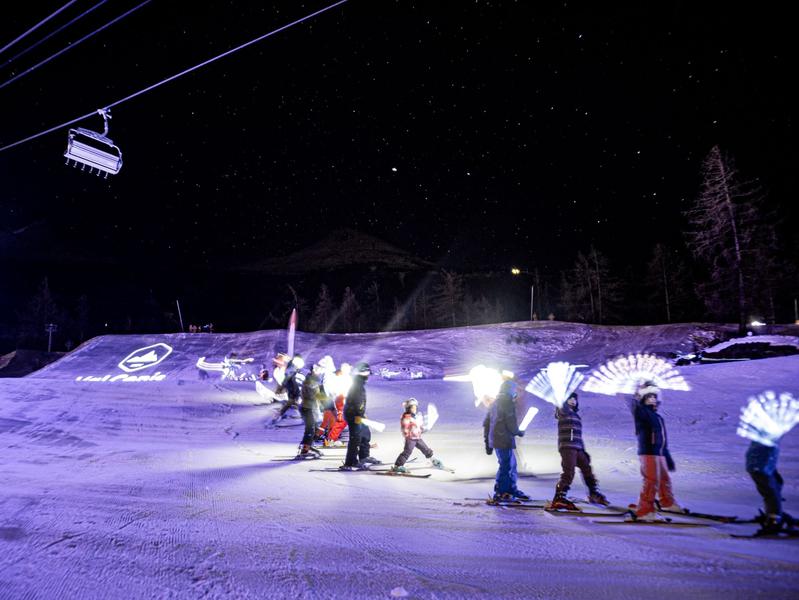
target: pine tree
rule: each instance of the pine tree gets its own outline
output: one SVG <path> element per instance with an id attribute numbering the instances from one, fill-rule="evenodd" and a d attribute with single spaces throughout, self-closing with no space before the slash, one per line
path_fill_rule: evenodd
<path id="1" fill-rule="evenodd" d="M 310 329 L 319 332 L 326 332 L 332 328 L 334 317 L 334 304 L 327 285 L 322 284 L 319 291 L 316 301 L 313 314 L 309 320 Z"/>
<path id="2" fill-rule="evenodd" d="M 29 302 L 27 310 L 18 314 L 19 324 L 18 334 L 20 343 L 36 344 L 46 339 L 47 335 L 44 328 L 50 323 L 63 324 L 63 313 L 57 305 L 50 289 L 48 279 L 46 276 L 40 284 L 36 293 Z"/>
<path id="3" fill-rule="evenodd" d="M 433 291 L 433 295 L 430 300 L 431 304 L 431 311 L 438 322 L 446 326 L 457 327 L 458 317 L 462 310 L 462 305 L 464 297 L 463 282 L 463 277 L 451 271 L 441 270 L 441 278 L 434 287 Z"/>
<path id="4" fill-rule="evenodd" d="M 339 310 L 340 318 L 340 322 L 343 327 L 344 331 L 349 332 L 355 331 L 358 327 L 360 315 L 360 306 L 354 293 L 348 285 L 344 292 Z"/>
<path id="5" fill-rule="evenodd" d="M 688 291 L 690 283 L 688 269 L 685 263 L 676 251 L 658 242 L 653 249 L 653 253 L 647 267 L 646 285 L 651 291 L 649 298 L 663 307 L 662 315 L 668 324 L 685 314 L 690 297 Z"/>
<path id="6" fill-rule="evenodd" d="M 702 164 L 702 188 L 692 208 L 685 213 L 692 228 L 688 233 L 692 253 L 708 267 L 708 280 L 697 287 L 697 292 L 711 313 L 719 317 L 736 312 L 740 334 L 745 333 L 747 316 L 752 301 L 756 277 L 756 266 L 753 262 L 757 254 L 763 254 L 762 241 L 773 239 L 762 213 L 762 202 L 752 182 L 741 181 L 733 161 L 722 153 L 718 146 L 714 146 Z M 729 300 L 734 299 L 734 311 Z"/>

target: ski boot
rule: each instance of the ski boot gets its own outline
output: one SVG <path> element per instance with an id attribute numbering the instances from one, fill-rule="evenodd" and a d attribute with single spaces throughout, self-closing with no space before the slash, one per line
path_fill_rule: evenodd
<path id="1" fill-rule="evenodd" d="M 784 521 L 783 520 L 782 515 L 772 514 L 768 514 L 764 520 L 760 529 L 754 535 L 773 535 L 778 533 L 783 530 Z"/>
<path id="2" fill-rule="evenodd" d="M 512 492 L 513 499 L 519 500 L 523 502 L 527 502 L 531 500 L 531 497 L 522 491 L 518 489 L 517 489 Z"/>
<path id="3" fill-rule="evenodd" d="M 573 511 L 579 511 L 578 507 L 571 501 L 567 499 L 565 493 L 557 493 L 551 502 L 549 508 L 554 509 L 566 510 Z"/>
<path id="4" fill-rule="evenodd" d="M 433 467 L 439 469 L 443 469 L 444 467 L 442 461 L 437 458 L 431 458 L 431 463 Z"/>
<path id="5" fill-rule="evenodd" d="M 493 498 L 493 502 L 513 502 L 514 500 L 512 494 L 505 492 L 507 493 L 494 493 Z"/>
<path id="6" fill-rule="evenodd" d="M 590 492 L 588 498 L 588 502 L 592 504 L 596 504 L 609 507 L 610 503 L 607 499 L 602 493 L 596 490 Z"/>
<path id="7" fill-rule="evenodd" d="M 640 516 L 635 513 L 631 511 L 625 517 L 625 522 L 634 522 L 657 523 L 661 523 L 666 522 L 666 518 L 665 518 L 654 511 Z"/>
<path id="8" fill-rule="evenodd" d="M 362 464 L 363 463 L 379 465 L 383 463 L 379 460 L 371 456 L 368 456 L 361 460 Z"/>
<path id="9" fill-rule="evenodd" d="M 674 503 L 668 506 L 661 506 L 658 502 L 658 508 L 660 512 L 663 512 L 677 514 L 688 514 L 688 510 L 680 506 L 678 503 L 674 502 Z"/>
<path id="10" fill-rule="evenodd" d="M 393 465 L 390 467 L 390 471 L 398 473 L 407 473 L 407 469 L 405 466 L 401 465 Z"/>

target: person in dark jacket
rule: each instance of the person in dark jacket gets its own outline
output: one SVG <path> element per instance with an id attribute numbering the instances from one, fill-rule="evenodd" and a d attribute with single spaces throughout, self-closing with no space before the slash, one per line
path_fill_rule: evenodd
<path id="1" fill-rule="evenodd" d="M 312 444 L 316 427 L 316 421 L 315 417 L 319 402 L 325 400 L 326 396 L 321 384 L 321 378 L 322 368 L 316 363 L 303 382 L 301 390 L 302 403 L 300 408 L 300 412 L 304 423 L 304 431 L 299 455 L 303 457 L 311 455 L 310 453 L 321 454 L 318 450 L 312 447 Z"/>
<path id="2" fill-rule="evenodd" d="M 566 496 L 574 478 L 576 467 L 580 469 L 584 481 L 589 490 L 589 502 L 605 505 L 609 504 L 604 495 L 599 491 L 598 482 L 592 471 L 590 456 L 585 450 L 582 438 L 582 425 L 579 413 L 578 394 L 574 391 L 560 409 L 556 407 L 555 416 L 558 422 L 558 448 L 561 456 L 562 470 L 562 475 L 556 486 L 555 495 L 550 506 L 557 509 L 578 510 L 573 502 L 569 501 Z"/>
<path id="3" fill-rule="evenodd" d="M 298 405 L 301 397 L 301 384 L 304 377 L 300 372 L 305 364 L 304 360 L 298 353 L 287 364 L 282 384 L 288 398 L 287 402 L 283 405 L 273 421 L 274 424 L 283 419 L 288 410 Z"/>
<path id="4" fill-rule="evenodd" d="M 651 382 L 644 382 L 637 390 L 630 404 L 635 422 L 635 429 L 638 440 L 638 451 L 643 481 L 642 488 L 634 516 L 635 520 L 656 521 L 663 519 L 657 514 L 655 503 L 659 497 L 660 510 L 667 512 L 681 513 L 685 512 L 676 502 L 673 494 L 669 472 L 676 469 L 668 447 L 668 437 L 664 419 L 658 412 L 660 390 Z"/>
<path id="5" fill-rule="evenodd" d="M 516 415 L 516 405 L 515 401 L 517 397 L 516 384 L 512 379 L 512 375 L 503 373 L 504 380 L 495 401 L 490 407 L 484 421 L 484 438 L 486 453 L 490 455 L 495 452 L 498 460 L 498 468 L 494 490 L 494 500 L 506 500 L 516 499 L 525 501 L 531 499 L 517 487 L 517 468 L 516 461 L 513 451 L 516 447 L 515 436 L 523 437 L 524 432 L 519 430 Z"/>
<path id="6" fill-rule="evenodd" d="M 782 511 L 782 496 L 783 478 L 777 470 L 777 463 L 779 455 L 779 448 L 778 444 L 771 446 L 752 440 L 746 454 L 746 470 L 754 482 L 758 491 L 763 498 L 765 513 L 760 532 L 764 535 L 779 532 L 784 526 L 793 527 L 793 519 Z"/>
<path id="7" fill-rule="evenodd" d="M 378 460 L 370 456 L 371 433 L 368 426 L 362 423 L 366 410 L 366 394 L 365 385 L 370 374 L 370 366 L 363 361 L 354 366 L 351 373 L 352 383 L 346 398 L 344 410 L 344 416 L 350 431 L 345 462 L 339 469 L 344 470 L 367 469 L 369 463 L 380 464 Z"/>

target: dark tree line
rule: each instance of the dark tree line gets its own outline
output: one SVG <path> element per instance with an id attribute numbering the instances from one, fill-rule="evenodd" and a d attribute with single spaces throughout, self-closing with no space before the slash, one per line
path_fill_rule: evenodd
<path id="1" fill-rule="evenodd" d="M 354 275 L 335 289 L 324 282 L 317 286 L 286 284 L 266 295 L 272 303 L 262 321 L 252 328 L 284 327 L 292 308 L 298 307 L 301 330 L 319 332 L 365 332 L 477 325 L 536 318 L 604 324 L 664 323 L 707 320 L 738 323 L 742 332 L 752 317 L 774 324 L 778 317 L 793 319 L 794 298 L 799 296 L 795 247 L 778 238 L 778 220 L 765 207 L 763 192 L 752 182 L 742 178 L 731 159 L 715 146 L 702 163 L 702 186 L 692 206 L 684 213 L 686 233 L 681 243 L 654 241 L 649 249 L 648 261 L 636 270 L 614 264 L 602 250 L 594 245 L 578 250 L 572 266 L 555 273 L 530 272 L 526 274 L 535 291 L 533 299 L 519 295 L 519 286 L 508 285 L 509 273 L 480 274 L 443 270 L 425 273 L 390 272 Z M 86 295 L 60 303 L 45 278 L 24 311 L 18 313 L 18 345 L 37 348 L 46 347 L 47 324 L 56 323 L 61 346 L 68 349 L 107 329 L 94 318 Z M 180 330 L 175 310 L 160 304 L 151 290 L 128 307 L 110 331 L 135 333 Z"/>

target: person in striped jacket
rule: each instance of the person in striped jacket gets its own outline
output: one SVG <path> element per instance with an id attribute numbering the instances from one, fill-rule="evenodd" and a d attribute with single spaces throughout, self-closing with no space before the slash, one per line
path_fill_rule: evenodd
<path id="1" fill-rule="evenodd" d="M 405 440 L 404 449 L 397 458 L 394 465 L 391 467 L 391 471 L 402 473 L 406 472 L 406 468 L 404 465 L 411 455 L 414 449 L 418 448 L 426 458 L 431 460 L 433 466 L 437 468 L 442 468 L 444 464 L 438 459 L 433 457 L 433 450 L 429 448 L 422 438 L 422 433 L 424 429 L 423 419 L 421 415 L 417 415 L 418 407 L 418 401 L 414 398 L 410 398 L 403 403 L 404 411 L 400 421 L 401 429 Z"/>
<path id="2" fill-rule="evenodd" d="M 556 509 L 577 510 L 576 506 L 566 496 L 574 478 L 576 468 L 580 469 L 583 480 L 589 491 L 588 502 L 605 505 L 609 504 L 605 496 L 599 491 L 598 482 L 592 471 L 590 456 L 585 450 L 582 437 L 582 425 L 579 413 L 578 395 L 575 391 L 569 397 L 562 407 L 555 410 L 555 416 L 558 421 L 558 448 L 561 456 L 562 474 L 556 486 L 555 495 L 551 503 L 551 507 Z"/>

